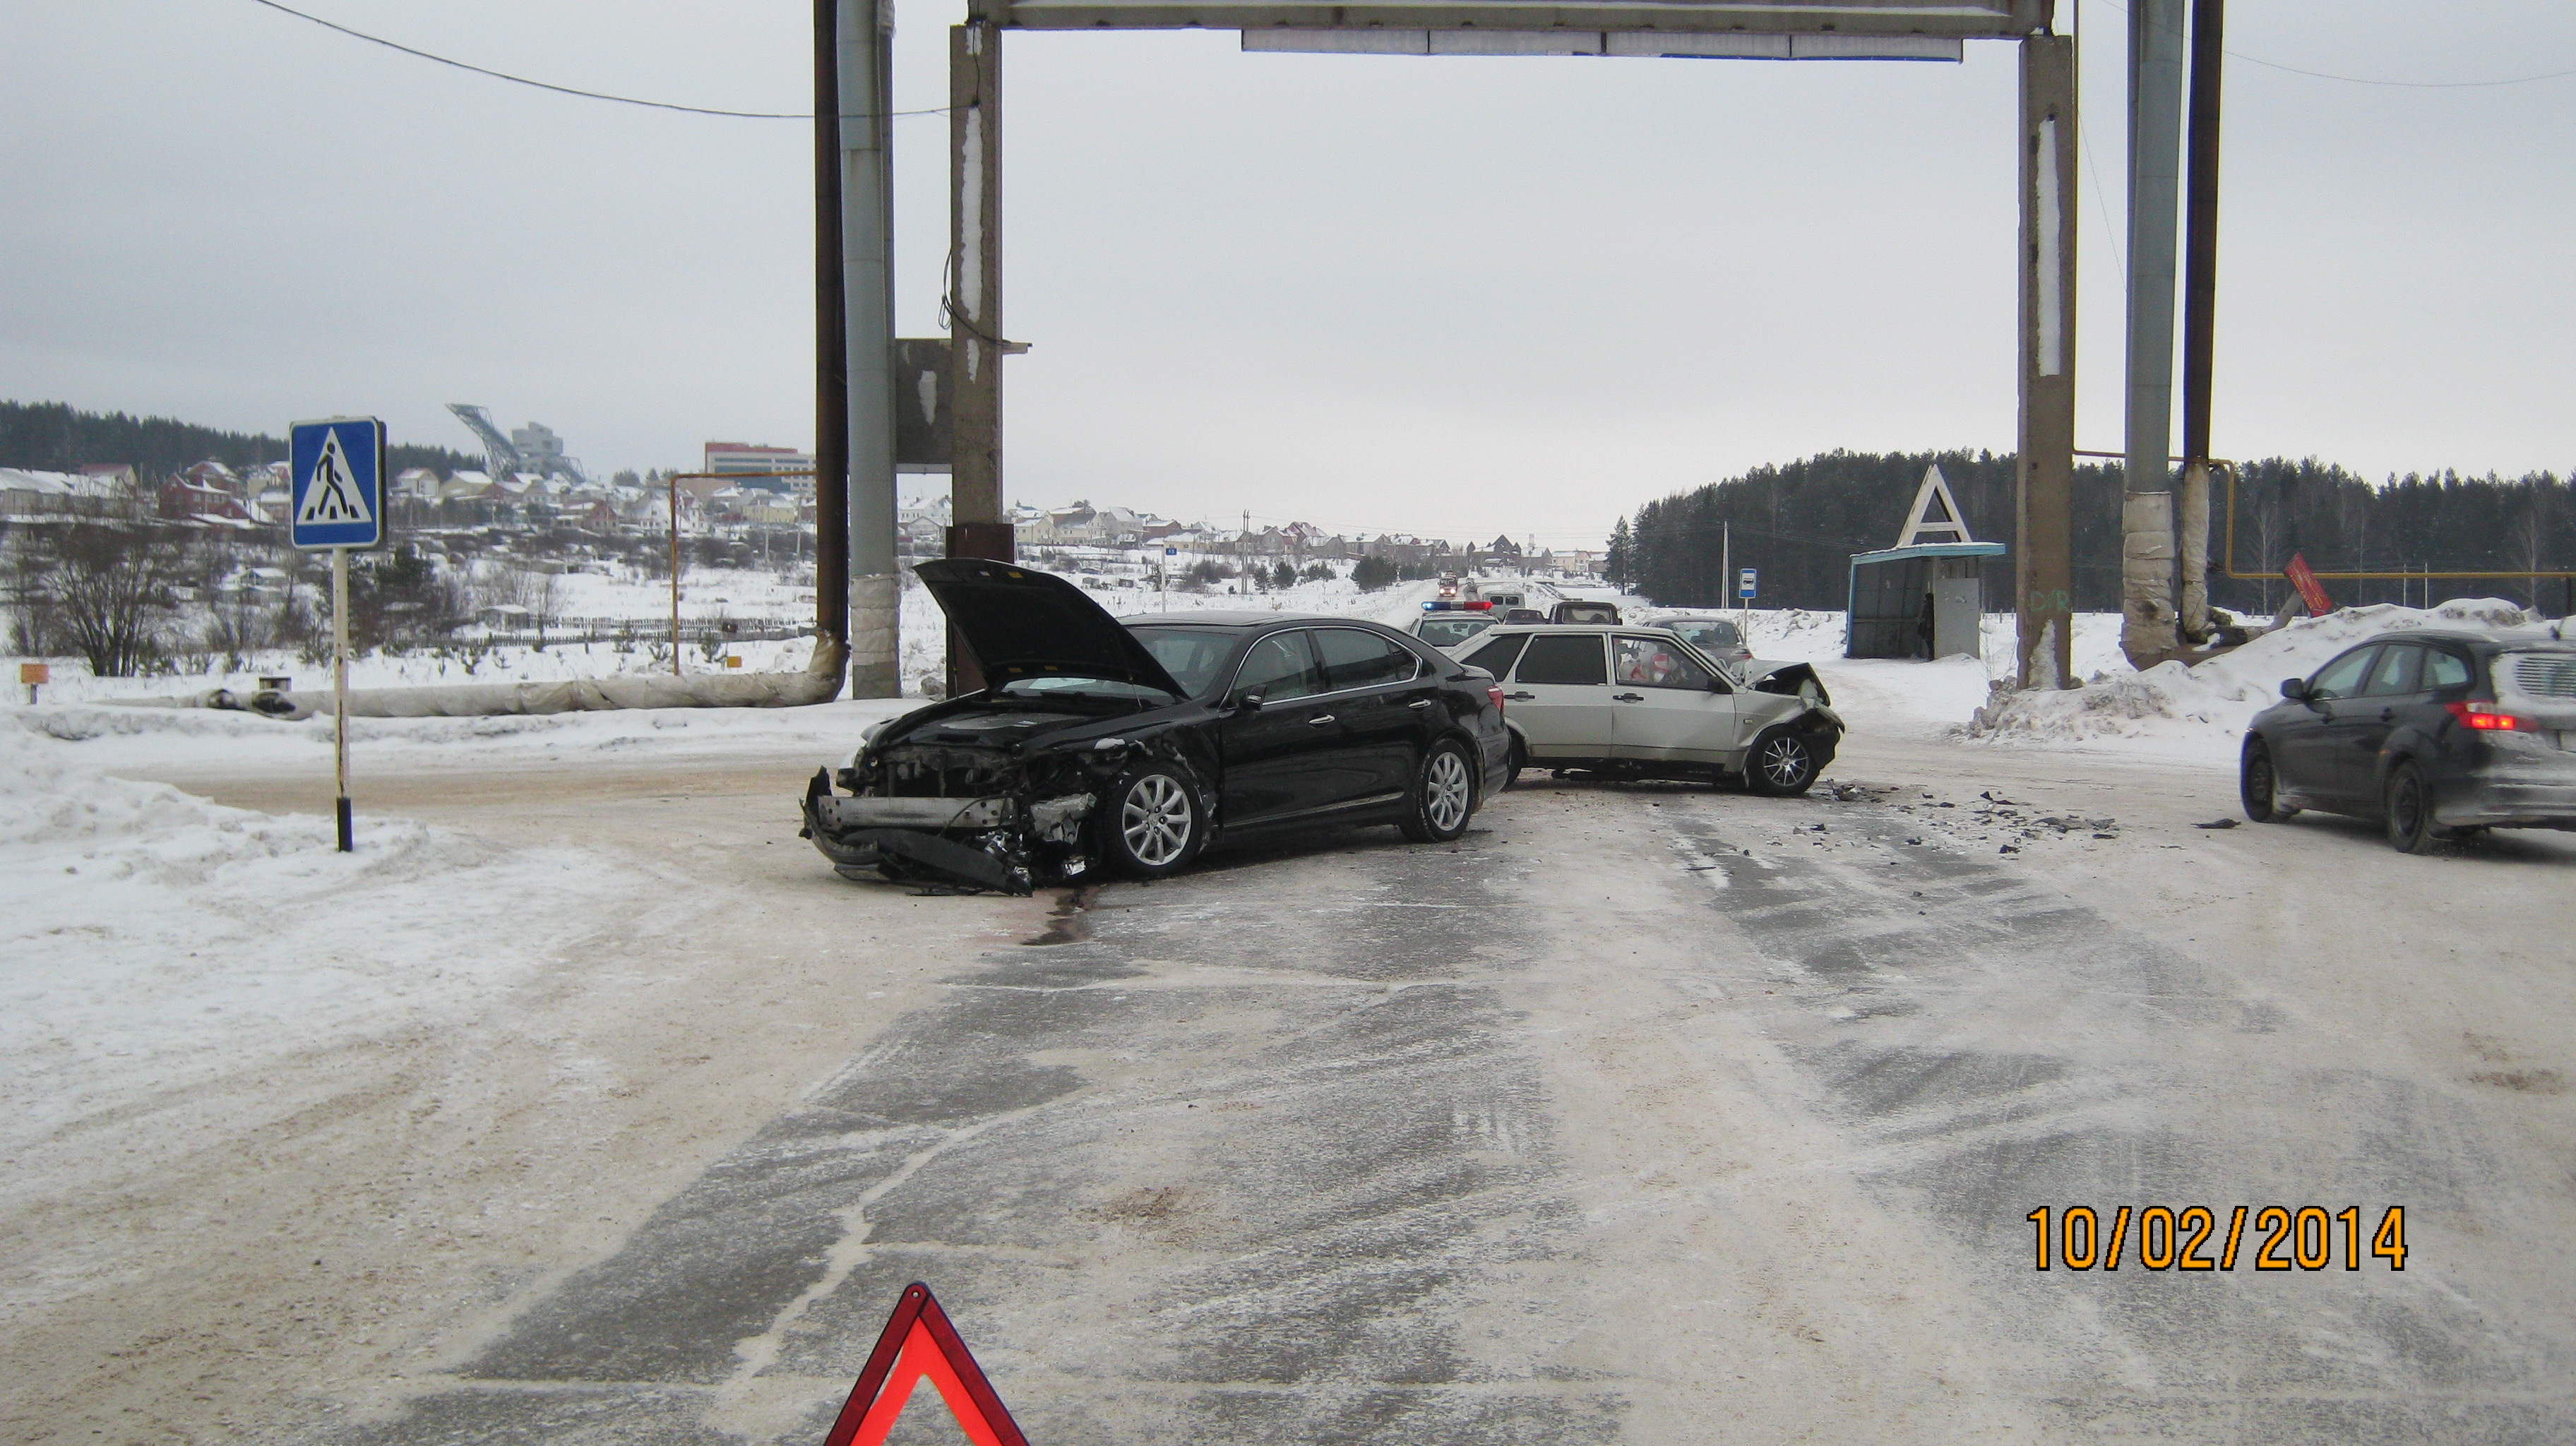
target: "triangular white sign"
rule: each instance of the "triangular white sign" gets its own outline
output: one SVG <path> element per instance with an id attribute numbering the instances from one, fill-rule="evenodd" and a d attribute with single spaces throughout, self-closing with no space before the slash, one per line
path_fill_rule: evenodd
<path id="1" fill-rule="evenodd" d="M 1927 543 L 1966 543 L 1974 541 L 1964 521 L 1964 517 L 1936 464 L 1928 468 L 1909 513 L 1909 520 L 1896 545 L 1901 548 Z"/>
<path id="2" fill-rule="evenodd" d="M 374 518 L 334 429 L 326 429 L 321 453 L 307 482 L 295 519 L 295 526 L 370 524 Z"/>

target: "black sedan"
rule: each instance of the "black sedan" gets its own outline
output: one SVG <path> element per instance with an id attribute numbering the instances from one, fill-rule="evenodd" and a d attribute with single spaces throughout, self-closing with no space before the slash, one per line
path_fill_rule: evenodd
<path id="1" fill-rule="evenodd" d="M 2381 636 L 2336 656 L 2310 678 L 2282 682 L 2283 702 L 2255 716 L 2241 748 L 2241 792 L 2247 816 L 2258 822 L 2282 821 L 2307 808 L 2384 821 L 2390 843 L 2404 852 L 2420 852 L 2436 839 L 2465 836 L 2490 827 L 2576 828 L 2576 647 L 2552 634 L 2525 636 L 2424 631 Z"/>
<path id="2" fill-rule="evenodd" d="M 1415 841 L 1442 842 L 1462 835 L 1483 798 L 1505 785 L 1510 743 L 1493 679 L 1391 628 L 1350 618 L 1211 612 L 1115 619 L 1069 582 L 1043 571 L 970 559 L 944 559 L 917 565 L 984 686 L 882 725 L 838 777 L 819 771 L 803 803 L 806 835 L 845 877 L 935 881 L 1014 892 L 1109 872 L 1145 879 L 1178 872 L 1221 837 L 1289 825 L 1394 823 Z"/>

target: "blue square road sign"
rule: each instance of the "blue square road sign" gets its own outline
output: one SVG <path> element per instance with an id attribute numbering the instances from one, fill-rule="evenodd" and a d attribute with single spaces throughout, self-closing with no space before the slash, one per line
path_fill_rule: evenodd
<path id="1" fill-rule="evenodd" d="M 290 456 L 291 497 L 290 526 L 292 546 L 305 550 L 376 547 L 383 541 L 385 430 L 379 419 L 342 417 L 292 424 Z"/>
<path id="2" fill-rule="evenodd" d="M 1756 596 L 1757 578 L 1757 570 L 1753 568 L 1743 568 L 1740 573 L 1738 596 L 1743 599 L 1750 599 Z"/>

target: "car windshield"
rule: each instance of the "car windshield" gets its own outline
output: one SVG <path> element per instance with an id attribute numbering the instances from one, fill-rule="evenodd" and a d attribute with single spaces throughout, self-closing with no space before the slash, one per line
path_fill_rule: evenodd
<path id="1" fill-rule="evenodd" d="M 1004 684 L 1000 691 L 1006 697 L 1031 698 L 1063 698 L 1077 696 L 1140 701 L 1155 704 L 1172 702 L 1172 695 L 1160 689 L 1121 680 L 1069 675 L 1052 675 L 1043 677 L 1017 679 Z"/>
<path id="2" fill-rule="evenodd" d="M 1182 686 L 1188 697 L 1202 696 L 1215 686 L 1223 665 L 1235 646 L 1236 635 L 1225 630 L 1176 626 L 1143 626 L 1130 629 L 1151 655 Z"/>
<path id="3" fill-rule="evenodd" d="M 1463 642 L 1494 625 L 1496 620 L 1487 614 L 1449 617 L 1428 617 L 1421 620 L 1415 627 L 1416 636 L 1436 647 L 1447 648 Z"/>

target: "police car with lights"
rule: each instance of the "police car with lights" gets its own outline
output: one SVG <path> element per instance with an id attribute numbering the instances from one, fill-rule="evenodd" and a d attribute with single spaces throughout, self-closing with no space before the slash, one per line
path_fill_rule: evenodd
<path id="1" fill-rule="evenodd" d="M 1408 632 L 1437 648 L 1451 649 L 1472 639 L 1501 620 L 1503 616 L 1492 601 L 1483 599 L 1463 600 L 1441 599 L 1422 602 L 1422 616 L 1413 621 Z"/>

